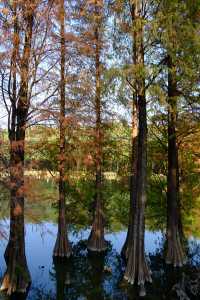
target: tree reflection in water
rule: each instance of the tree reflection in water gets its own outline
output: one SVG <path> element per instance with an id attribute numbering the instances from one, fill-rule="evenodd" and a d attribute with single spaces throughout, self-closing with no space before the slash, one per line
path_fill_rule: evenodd
<path id="1" fill-rule="evenodd" d="M 56 300 L 61 300 L 65 299 L 72 300 L 130 300 L 142 299 L 139 296 L 139 290 L 135 287 L 129 285 L 123 281 L 122 282 L 124 266 L 123 262 L 119 254 L 109 245 L 108 250 L 103 254 L 96 254 L 87 252 L 86 242 L 82 241 L 73 247 L 74 257 L 65 262 L 54 262 L 54 272 L 51 274 L 56 282 Z M 159 248 L 155 254 L 150 256 L 150 262 L 153 273 L 153 284 L 147 285 L 147 295 L 145 299 L 151 300 L 172 299 L 170 300 L 181 299 L 179 300 L 199 299 L 200 276 L 199 275 L 199 265 L 194 265 L 190 260 L 184 269 L 175 269 L 166 266 L 162 258 L 163 256 Z M 194 247 L 191 254 L 190 253 L 192 259 L 198 249 Z M 196 295 L 192 288 L 192 283 L 194 288 L 194 282 L 196 285 Z"/>
<path id="2" fill-rule="evenodd" d="M 87 252 L 87 245 L 86 241 L 81 241 L 73 246 L 73 255 L 69 260 L 54 259 L 53 264 L 46 265 L 47 262 L 44 261 L 44 271 L 46 268 L 45 279 L 42 275 L 39 271 L 37 281 L 34 280 L 30 288 L 28 295 L 14 295 L 11 299 L 3 294 L 0 294 L 0 300 L 80 300 L 134 300 L 141 299 L 139 296 L 139 291 L 137 287 L 128 285 L 126 281 L 123 281 L 123 275 L 125 266 L 118 252 L 109 244 L 107 251 L 103 254 L 96 254 Z M 162 243 L 154 253 L 149 255 L 149 262 L 151 267 L 153 283 L 147 286 L 147 296 L 143 299 L 152 300 L 160 300 L 164 299 L 173 300 L 195 300 L 200 299 L 200 251 L 199 244 L 190 242 L 188 253 L 189 260 L 186 266 L 180 270 L 174 270 L 166 266 L 163 259 L 163 254 L 164 248 Z"/>
<path id="3" fill-rule="evenodd" d="M 121 261 L 120 256 L 112 249 L 111 244 L 105 253 L 91 253 L 87 251 L 87 245 L 85 241 L 81 241 L 73 247 L 73 257 L 65 261 L 54 261 L 54 271 L 52 275 L 56 281 L 56 300 L 67 299 L 71 300 L 80 299 L 96 300 L 111 299 L 115 299 L 114 295 L 117 284 L 121 275 L 120 273 L 121 267 L 120 268 Z"/>

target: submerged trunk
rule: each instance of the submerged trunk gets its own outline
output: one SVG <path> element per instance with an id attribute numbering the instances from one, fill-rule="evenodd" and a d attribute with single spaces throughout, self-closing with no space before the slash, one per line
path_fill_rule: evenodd
<path id="1" fill-rule="evenodd" d="M 1 287 L 1 290 L 6 290 L 9 295 L 15 292 L 20 292 L 25 293 L 31 281 L 30 275 L 27 264 L 25 252 L 24 222 L 24 140 L 18 140 L 20 141 L 11 142 L 11 147 L 10 154 L 11 152 L 10 167 L 10 232 L 9 241 L 6 249 L 5 256 L 7 267 L 6 273 L 4 275 Z"/>
<path id="2" fill-rule="evenodd" d="M 125 242 L 122 249 L 122 255 L 127 261 L 129 254 L 129 252 L 133 237 L 133 214 L 136 208 L 137 190 L 136 180 L 137 178 L 137 147 L 138 127 L 138 110 L 137 99 L 133 99 L 132 122 L 132 128 L 131 147 L 130 168 L 130 204 L 129 219 L 128 230 Z"/>
<path id="3" fill-rule="evenodd" d="M 27 264 L 25 252 L 24 221 L 24 200 L 25 196 L 24 175 L 24 162 L 25 140 L 25 132 L 27 116 L 29 108 L 28 89 L 29 63 L 32 37 L 34 7 L 28 0 L 24 8 L 24 18 L 26 26 L 23 54 L 20 63 L 20 83 L 17 102 L 17 87 L 16 80 L 17 76 L 16 65 L 19 46 L 19 30 L 17 18 L 17 2 L 13 1 L 14 25 L 13 53 L 11 62 L 12 86 L 11 113 L 9 127 L 10 153 L 10 232 L 9 241 L 5 253 L 5 259 L 7 264 L 7 268 L 2 281 L 1 290 L 7 290 L 8 294 L 19 292 L 25 293 L 31 281 L 30 275 Z"/>
<path id="4" fill-rule="evenodd" d="M 88 240 L 88 244 L 87 246 L 90 251 L 101 252 L 101 251 L 105 251 L 107 247 L 107 244 L 104 238 L 104 222 L 103 207 L 102 203 L 101 194 L 99 190 L 96 195 L 95 203 L 96 201 L 95 207 L 94 218 L 90 235 Z"/>
<path id="5" fill-rule="evenodd" d="M 89 300 L 100 299 L 105 299 L 104 289 L 103 288 L 105 277 L 105 268 L 104 270 L 105 262 L 105 253 L 101 252 L 103 253 L 98 253 L 98 255 L 95 254 L 97 253 L 90 253 L 88 257 L 88 264 L 89 262 L 88 269 L 88 275 L 89 285 L 91 285 L 93 289 L 93 292 L 87 296 L 87 299 Z"/>
<path id="6" fill-rule="evenodd" d="M 66 261 L 65 259 L 55 258 L 54 256 L 54 264 L 56 284 L 56 300 L 60 300 L 67 299 L 67 289 L 70 285 L 71 287 L 71 281 L 70 274 L 72 266 L 71 265 L 71 260 Z"/>
<path id="7" fill-rule="evenodd" d="M 67 233 L 66 215 L 65 200 L 65 29 L 64 31 L 65 25 L 65 17 L 64 4 L 64 0 L 61 0 L 60 7 L 60 19 L 61 31 L 60 29 L 61 37 L 61 71 L 60 94 L 60 138 L 59 173 L 59 208 L 58 229 L 57 238 L 54 249 L 53 255 L 57 257 L 69 257 L 71 254 L 71 246 L 68 240 Z"/>
<path id="8" fill-rule="evenodd" d="M 132 236 L 129 244 L 128 259 L 127 265 L 124 276 L 126 280 L 132 284 L 137 283 L 141 289 L 141 296 L 145 296 L 145 291 L 144 286 L 145 282 L 151 282 L 151 277 L 149 268 L 146 260 L 144 246 L 145 220 L 145 206 L 146 200 L 147 178 L 147 121 L 146 108 L 145 85 L 145 80 L 143 76 L 144 75 L 136 74 L 136 91 L 138 107 L 139 124 L 138 125 L 137 150 L 136 165 L 137 163 L 136 180 L 132 187 L 134 192 L 134 184 L 136 188 L 133 207 L 132 216 Z M 132 18 L 136 29 L 134 35 L 135 60 L 135 64 L 143 70 L 144 66 L 143 34 L 143 28 L 142 19 L 140 15 L 140 1 L 136 1 L 132 6 Z"/>
<path id="9" fill-rule="evenodd" d="M 185 257 L 183 249 L 182 240 L 182 234 L 181 215 L 180 211 L 179 190 L 179 183 L 178 160 L 178 153 L 176 135 L 177 104 L 177 85 L 175 76 L 173 69 L 172 59 L 169 56 L 168 69 L 168 133 L 168 166 L 167 189 L 167 246 L 166 263 L 171 264 L 176 267 L 177 266 L 182 266 L 185 261 Z"/>
<path id="10" fill-rule="evenodd" d="M 104 237 L 104 215 L 103 210 L 102 187 L 102 135 L 101 112 L 101 102 L 100 65 L 100 46 L 99 27 L 100 25 L 98 20 L 95 27 L 95 66 L 96 72 L 95 76 L 96 82 L 95 108 L 96 117 L 95 140 L 96 155 L 95 160 L 96 168 L 95 197 L 95 208 L 94 217 L 93 221 L 92 228 L 88 241 L 88 250 L 100 252 L 105 250 L 107 246 Z M 99 12 L 99 7 L 97 7 L 97 3 L 95 3 L 95 7 L 97 19 L 100 17 Z"/>

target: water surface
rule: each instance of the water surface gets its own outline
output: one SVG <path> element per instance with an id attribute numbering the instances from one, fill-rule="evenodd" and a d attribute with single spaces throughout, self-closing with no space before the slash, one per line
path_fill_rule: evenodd
<path id="1" fill-rule="evenodd" d="M 61 262 L 53 260 L 52 255 L 57 233 L 55 199 L 57 199 L 57 190 L 54 183 L 42 181 L 31 181 L 33 190 L 30 189 L 25 209 L 26 253 L 28 265 L 31 275 L 32 283 L 25 299 L 30 300 L 97 300 L 133 300 L 138 299 L 138 289 L 129 285 L 122 280 L 125 266 L 120 256 L 120 252 L 126 237 L 126 229 L 125 224 L 127 220 L 129 199 L 123 190 L 117 189 L 110 185 L 109 190 L 110 196 L 107 200 L 109 217 L 106 238 L 109 243 L 108 251 L 103 255 L 92 255 L 87 252 L 86 243 L 90 230 L 87 225 L 90 221 L 89 209 L 91 204 L 86 201 L 91 191 L 86 188 L 85 200 L 75 198 L 80 196 L 72 191 L 74 199 L 70 198 L 68 209 L 68 216 L 76 226 L 69 226 L 69 238 L 73 245 L 73 255 L 70 260 Z M 147 218 L 147 227 L 152 229 L 145 232 L 145 250 L 152 272 L 153 283 L 147 286 L 147 295 L 145 299 L 157 300 L 168 299 L 178 299 L 185 300 L 200 299 L 200 241 L 192 236 L 192 230 L 188 237 L 187 249 L 188 253 L 188 263 L 182 270 L 172 270 L 165 265 L 163 260 L 164 232 L 158 229 L 163 227 L 165 212 L 159 209 L 163 216 L 158 215 L 158 208 L 157 205 L 151 207 L 151 214 L 159 218 Z M 8 214 L 9 216 L 8 193 L 1 190 L 0 198 L 0 277 L 2 277 L 6 267 L 3 255 L 6 248 L 9 229 Z M 6 300 L 9 298 L 4 294 L 0 293 L 0 300 Z M 123 207 L 119 206 L 122 201 L 120 197 L 123 197 Z M 22 300 L 22 295 L 16 299 Z M 196 235 L 198 230 L 194 231 Z"/>

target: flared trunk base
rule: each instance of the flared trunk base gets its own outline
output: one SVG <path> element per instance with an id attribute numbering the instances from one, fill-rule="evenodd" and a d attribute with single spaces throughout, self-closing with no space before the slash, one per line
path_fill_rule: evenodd
<path id="1" fill-rule="evenodd" d="M 101 235 L 97 232 L 99 231 L 92 231 L 90 236 L 88 240 L 87 248 L 89 251 L 96 252 L 105 252 L 107 249 L 107 242 L 104 238 L 104 236 L 99 236 Z"/>
<path id="2" fill-rule="evenodd" d="M 167 245 L 166 260 L 165 258 L 166 264 L 174 265 L 172 266 L 174 267 L 182 267 L 186 262 L 186 257 L 183 248 L 181 240 L 182 240 L 178 232 L 178 230 L 173 230 L 173 231 L 172 235 L 169 235 L 167 239 Z"/>
<path id="3" fill-rule="evenodd" d="M 21 263 L 15 259 L 9 258 L 7 269 L 3 277 L 0 289 L 2 291 L 6 291 L 8 295 L 10 295 L 16 293 L 26 293 L 31 283 L 31 279 L 29 271 L 27 266 L 26 263 L 21 262 Z"/>
<path id="4" fill-rule="evenodd" d="M 54 247 L 53 255 L 54 257 L 63 258 L 68 258 L 70 257 L 72 253 L 72 249 L 70 244 L 68 240 L 65 236 L 58 236 Z"/>
<path id="5" fill-rule="evenodd" d="M 152 282 L 151 273 L 151 272 L 146 261 L 146 259 L 145 257 L 143 263 L 137 265 L 137 266 L 133 264 L 130 268 L 128 264 L 127 267 L 124 277 L 124 279 L 129 283 L 133 285 L 133 284 L 137 284 L 142 288 L 144 287 L 145 283 L 149 282 L 150 283 Z M 137 261 L 138 257 L 135 259 L 135 263 Z M 134 258 L 129 258 L 132 259 Z"/>

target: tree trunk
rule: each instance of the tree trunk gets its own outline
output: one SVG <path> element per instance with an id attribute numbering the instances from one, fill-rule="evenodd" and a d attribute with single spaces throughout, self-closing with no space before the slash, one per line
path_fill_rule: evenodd
<path id="1" fill-rule="evenodd" d="M 59 208 L 58 229 L 57 238 L 54 249 L 53 255 L 57 257 L 69 257 L 71 254 L 71 246 L 68 240 L 67 233 L 66 215 L 65 194 L 65 135 L 65 19 L 64 0 L 60 0 L 60 25 L 61 47 L 60 51 L 61 57 L 61 71 L 60 94 L 60 143 L 59 166 Z"/>
<path id="2" fill-rule="evenodd" d="M 99 25 L 100 27 L 99 21 L 100 15 L 99 11 L 100 7 L 97 6 L 97 3 L 95 3 L 95 12 L 97 20 L 96 22 L 94 36 L 95 34 L 95 66 L 96 72 L 95 76 L 96 82 L 95 108 L 96 117 L 95 140 L 96 155 L 95 159 L 96 169 L 96 177 L 95 188 L 96 192 L 95 199 L 95 211 L 93 220 L 92 229 L 88 241 L 88 250 L 100 252 L 105 250 L 107 246 L 106 242 L 104 238 L 104 218 L 102 196 L 102 135 L 101 112 L 101 99 L 100 66 L 100 48 Z"/>
<path id="3" fill-rule="evenodd" d="M 134 32 L 135 64 L 142 69 L 136 76 L 136 81 L 135 86 L 137 98 L 139 121 L 138 127 L 137 155 L 136 159 L 137 167 L 136 175 L 137 174 L 135 185 L 137 189 L 135 192 L 135 203 L 133 204 L 132 227 L 132 241 L 130 241 L 128 255 L 128 261 L 124 277 L 126 280 L 132 284 L 137 283 L 141 289 L 141 296 L 145 296 L 145 291 L 144 286 L 145 282 L 151 282 L 151 277 L 149 268 L 146 261 L 144 245 L 145 223 L 145 208 L 147 184 L 147 121 L 146 108 L 145 85 L 145 81 L 142 70 L 144 69 L 144 60 L 143 37 L 143 28 L 142 19 L 140 15 L 140 8 L 141 4 L 140 1 L 136 0 L 132 7 L 132 17 L 135 28 Z M 132 190 L 135 189 L 133 184 Z"/>
<path id="4" fill-rule="evenodd" d="M 176 74 L 174 74 L 174 68 L 171 57 L 169 57 L 168 62 L 168 166 L 167 189 L 167 246 L 166 263 L 171 264 L 176 267 L 177 266 L 182 266 L 185 261 L 185 255 L 183 250 L 182 239 L 182 234 L 181 215 L 180 211 L 179 190 L 179 183 L 178 160 L 178 153 L 176 135 L 177 108 L 177 89 Z"/>
<path id="5" fill-rule="evenodd" d="M 130 202 L 129 221 L 128 230 L 127 234 L 126 239 L 121 252 L 122 256 L 126 260 L 128 259 L 130 247 L 133 239 L 133 214 L 136 208 L 137 190 L 136 182 L 137 176 L 137 147 L 138 127 L 138 108 L 137 99 L 134 99 L 137 96 L 133 95 L 133 101 L 132 120 L 132 126 L 131 147 L 130 168 Z"/>
<path id="6" fill-rule="evenodd" d="M 10 232 L 9 241 L 6 249 L 5 256 L 7 267 L 6 273 L 4 275 L 1 287 L 1 290 L 6 290 L 9 295 L 15 292 L 20 292 L 25 293 L 31 281 L 30 275 L 27 264 L 25 252 L 24 222 L 24 195 L 25 191 L 24 184 L 24 140 L 18 140 L 20 141 L 10 142 L 11 146 L 10 175 L 10 218 Z"/>
<path id="7" fill-rule="evenodd" d="M 27 116 L 29 108 L 28 89 L 29 63 L 30 55 L 31 51 L 32 33 L 34 18 L 34 6 L 28 1 L 24 6 L 23 15 L 26 26 L 23 53 L 20 63 L 20 85 L 18 95 L 18 101 L 17 103 L 16 70 L 16 64 L 19 46 L 19 30 L 17 18 L 17 2 L 13 1 L 14 23 L 14 32 L 13 53 L 11 63 L 11 73 L 13 77 L 13 84 L 12 88 L 13 96 L 11 99 L 11 115 L 9 127 L 10 153 L 10 232 L 9 241 L 5 253 L 5 259 L 7 264 L 7 268 L 2 281 L 1 290 L 6 290 L 9 295 L 16 292 L 20 292 L 25 293 L 31 281 L 31 279 L 27 264 L 25 252 L 24 221 L 24 200 L 25 196 L 24 175 L 24 164 L 25 142 L 25 132 Z"/>
<path id="8" fill-rule="evenodd" d="M 137 158 L 137 178 L 136 182 L 137 186 L 137 193 L 136 202 L 134 206 L 132 218 L 133 229 L 132 236 L 132 243 L 130 239 L 128 254 L 128 261 L 124 277 L 132 284 L 136 283 L 142 287 L 146 281 L 151 283 L 150 271 L 146 261 L 144 245 L 145 221 L 146 187 L 147 183 L 146 179 L 147 169 L 147 133 L 146 110 L 146 101 L 144 95 L 139 95 L 138 99 L 139 117 L 139 123 L 138 146 L 138 152 L 139 154 Z"/>

